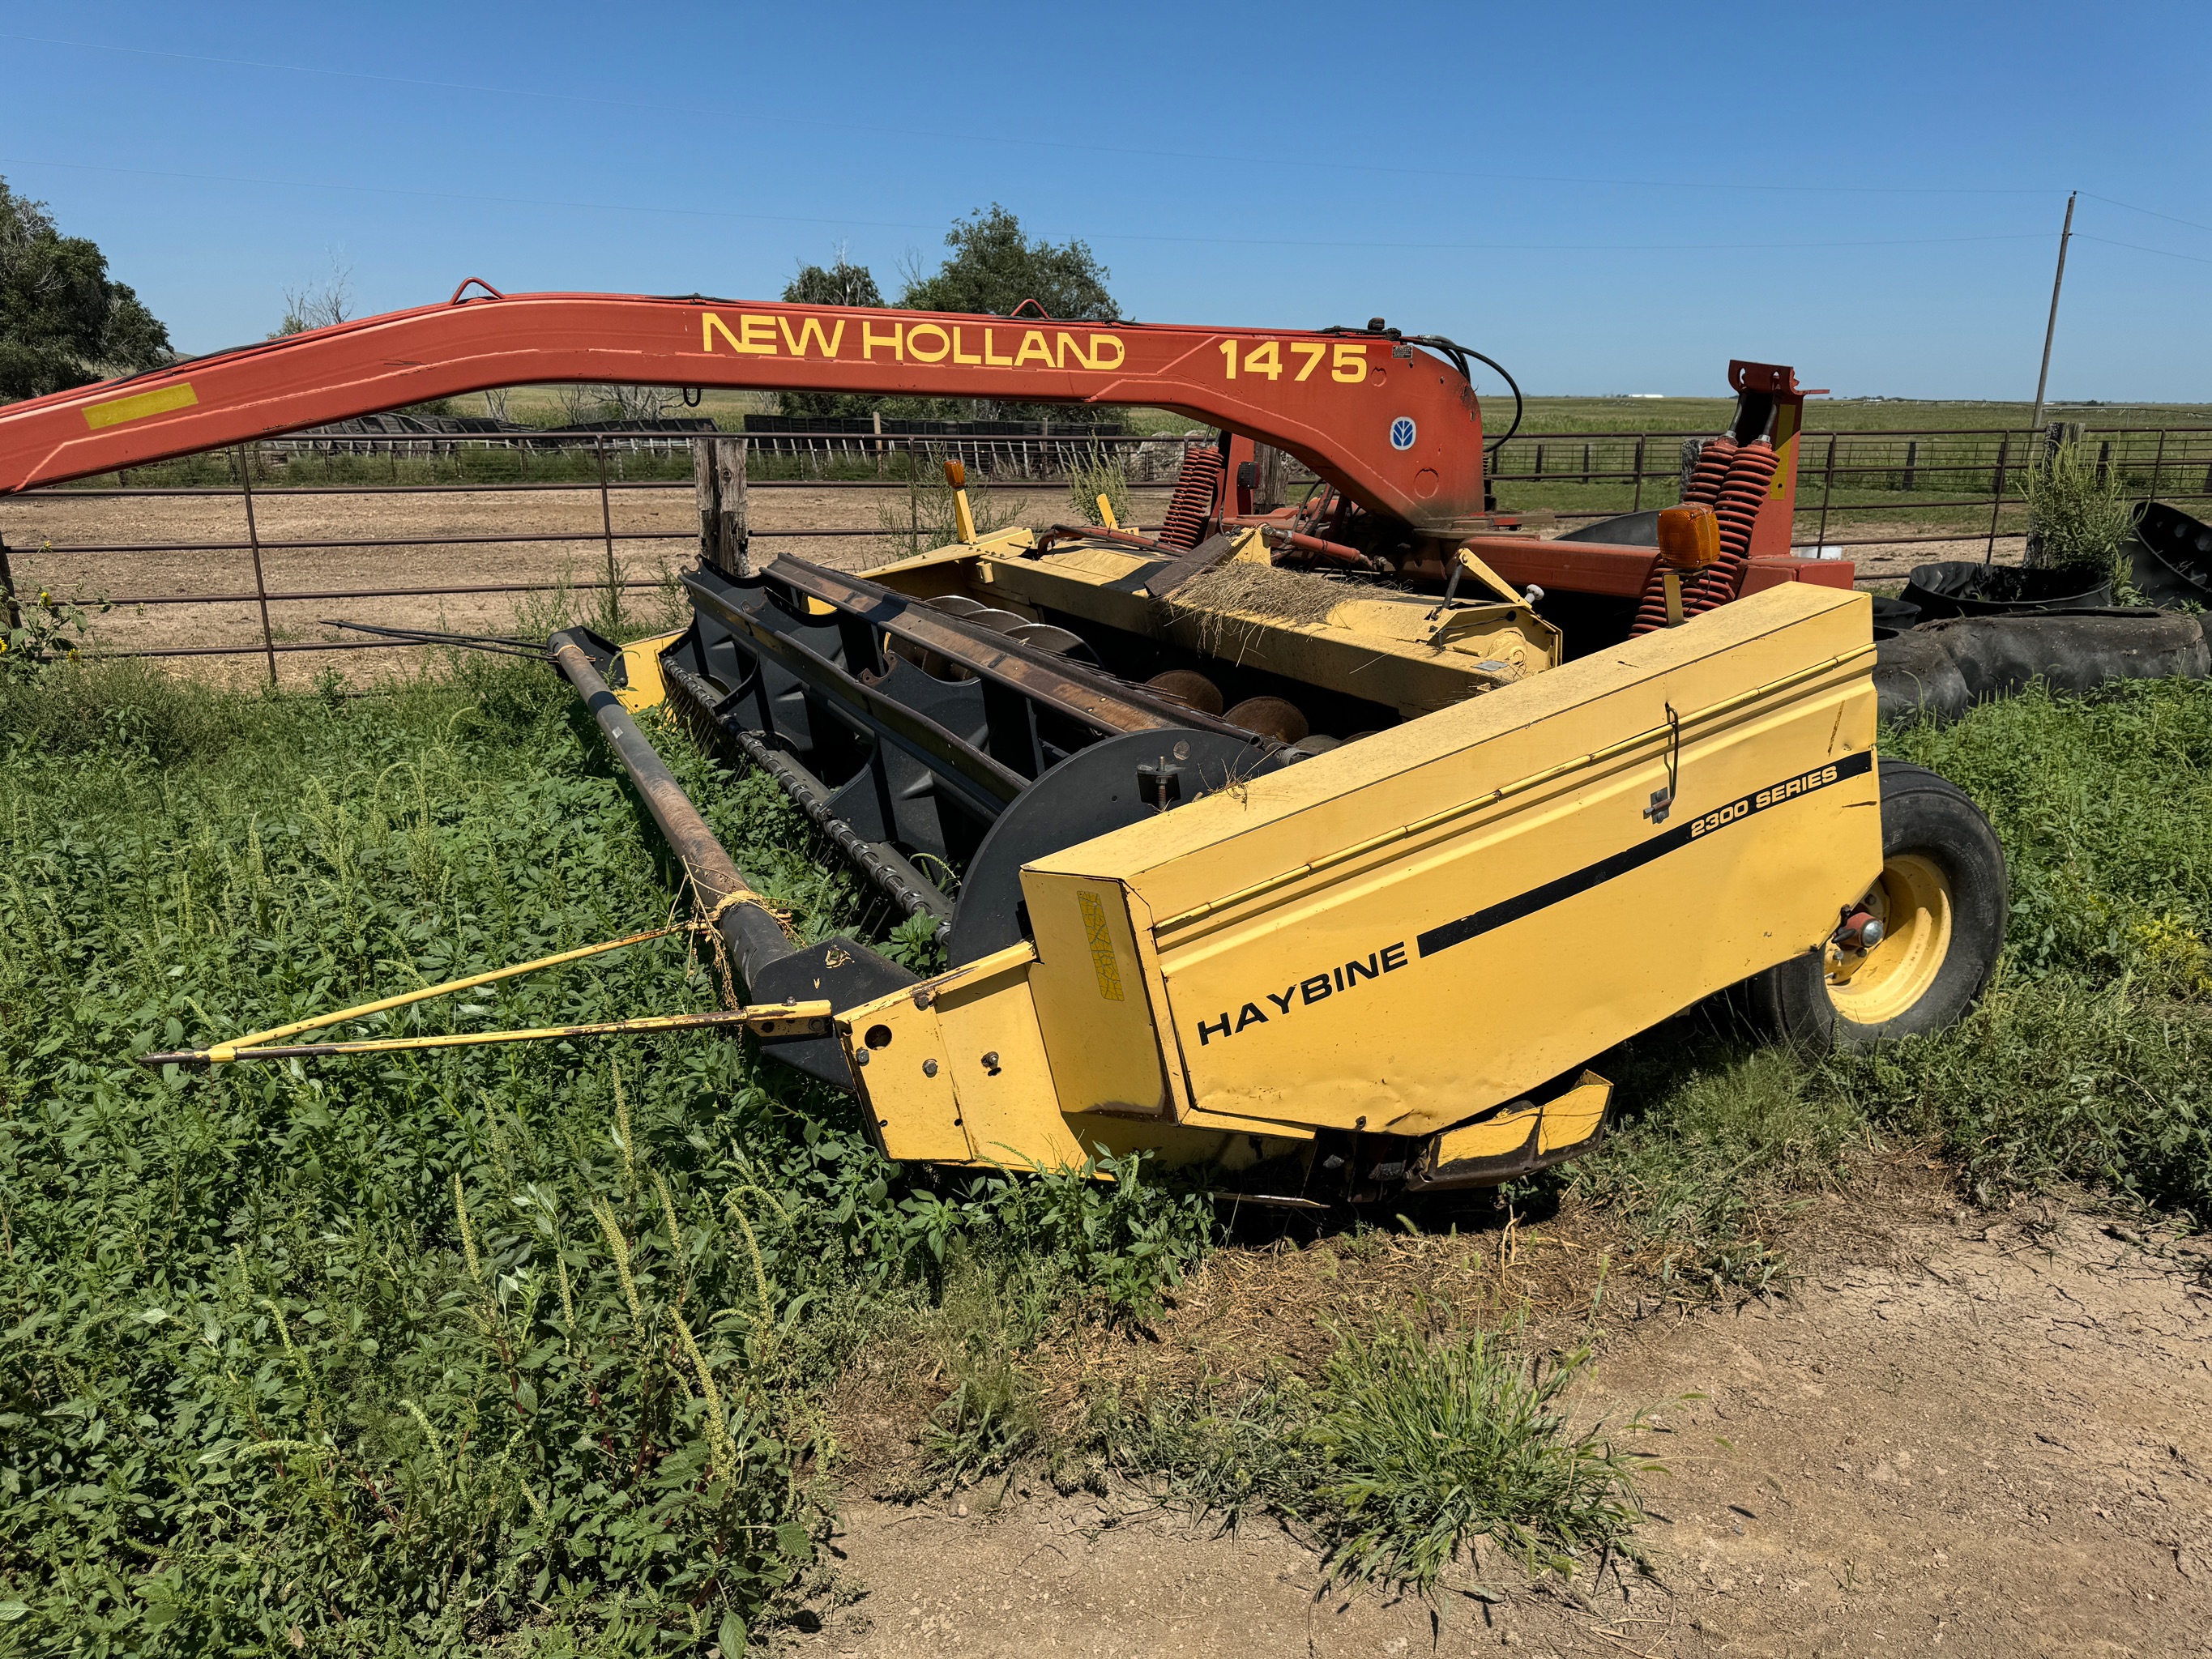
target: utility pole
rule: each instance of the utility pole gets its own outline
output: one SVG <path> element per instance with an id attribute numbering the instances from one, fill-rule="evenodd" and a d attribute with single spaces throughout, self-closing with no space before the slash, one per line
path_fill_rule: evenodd
<path id="1" fill-rule="evenodd" d="M 2076 194 L 2069 191 L 2059 246 L 2051 299 L 2029 436 L 2029 453 L 2032 461 L 2036 437 L 2040 434 L 2050 362 Z"/>

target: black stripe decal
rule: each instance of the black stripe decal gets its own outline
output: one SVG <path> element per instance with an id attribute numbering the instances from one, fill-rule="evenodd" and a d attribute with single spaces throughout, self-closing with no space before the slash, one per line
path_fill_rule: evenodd
<path id="1" fill-rule="evenodd" d="M 1632 871 L 1753 815 L 1867 773 L 1874 764 L 1872 751 L 1859 751 L 1806 773 L 1796 775 L 1689 820 L 1636 845 L 1519 895 L 1426 931 L 1417 936 L 1418 954 L 1425 957 L 1535 913 Z"/>

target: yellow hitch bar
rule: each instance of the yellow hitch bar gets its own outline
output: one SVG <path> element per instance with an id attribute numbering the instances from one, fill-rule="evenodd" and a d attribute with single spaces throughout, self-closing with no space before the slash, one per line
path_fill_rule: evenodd
<path id="1" fill-rule="evenodd" d="M 198 1050 L 149 1053 L 137 1057 L 137 1063 L 151 1070 L 169 1064 L 199 1067 L 251 1060 L 280 1060 L 580 1037 L 740 1027 L 766 1038 L 830 1036 L 833 1008 L 828 1000 L 791 1001 L 691 1014 L 647 1016 L 606 1022 L 480 1033 L 283 1045 L 280 1039 L 514 977 L 677 933 L 712 933 L 708 922 L 688 921 L 296 1021 Z"/>

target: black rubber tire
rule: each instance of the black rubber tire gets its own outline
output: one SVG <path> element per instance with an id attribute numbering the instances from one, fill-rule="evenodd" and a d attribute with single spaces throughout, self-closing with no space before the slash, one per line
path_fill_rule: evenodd
<path id="1" fill-rule="evenodd" d="M 2104 614 L 2056 614 L 1955 619 L 1911 630 L 1932 639 L 1954 665 L 1969 702 L 1976 702 L 2015 696 L 2038 678 L 2053 691 L 2083 695 L 2116 680 L 2175 678 L 2203 680 L 2212 671 L 2202 622 L 2194 616 L 2140 611 Z"/>
<path id="2" fill-rule="evenodd" d="M 1884 860 L 1912 853 L 1936 865 L 1950 884 L 1953 911 L 1952 933 L 1944 960 L 1928 989 L 1905 1010 L 1876 1024 L 1861 1024 L 1840 1013 L 1827 990 L 1824 949 L 1815 949 L 1754 976 L 1738 988 L 1736 1002 L 1762 1035 L 1808 1054 L 1869 1048 L 1881 1042 L 1941 1030 L 1961 1018 L 1986 988 L 2003 940 L 2009 908 L 2003 851 L 1987 820 L 1966 794 L 1932 770 L 1884 759 L 1878 763 Z"/>
<path id="3" fill-rule="evenodd" d="M 1934 631 L 1913 626 L 1888 639 L 1878 639 L 1874 677 L 1881 720 L 1901 726 L 1921 721 L 1945 726 L 1964 716 L 1972 700 L 1960 669 L 1945 647 L 1942 639 Z"/>

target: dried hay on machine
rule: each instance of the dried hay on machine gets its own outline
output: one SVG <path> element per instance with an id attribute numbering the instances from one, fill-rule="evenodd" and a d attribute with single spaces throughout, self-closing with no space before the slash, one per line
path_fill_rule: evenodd
<path id="1" fill-rule="evenodd" d="M 1332 578 L 1311 573 L 1283 569 L 1255 561 L 1231 558 L 1180 585 L 1165 600 L 1171 623 L 1190 618 L 1196 623 L 1199 647 L 1204 653 L 1238 660 L 1255 638 L 1270 627 L 1311 628 L 1324 625 L 1346 595 L 1345 585 Z"/>

